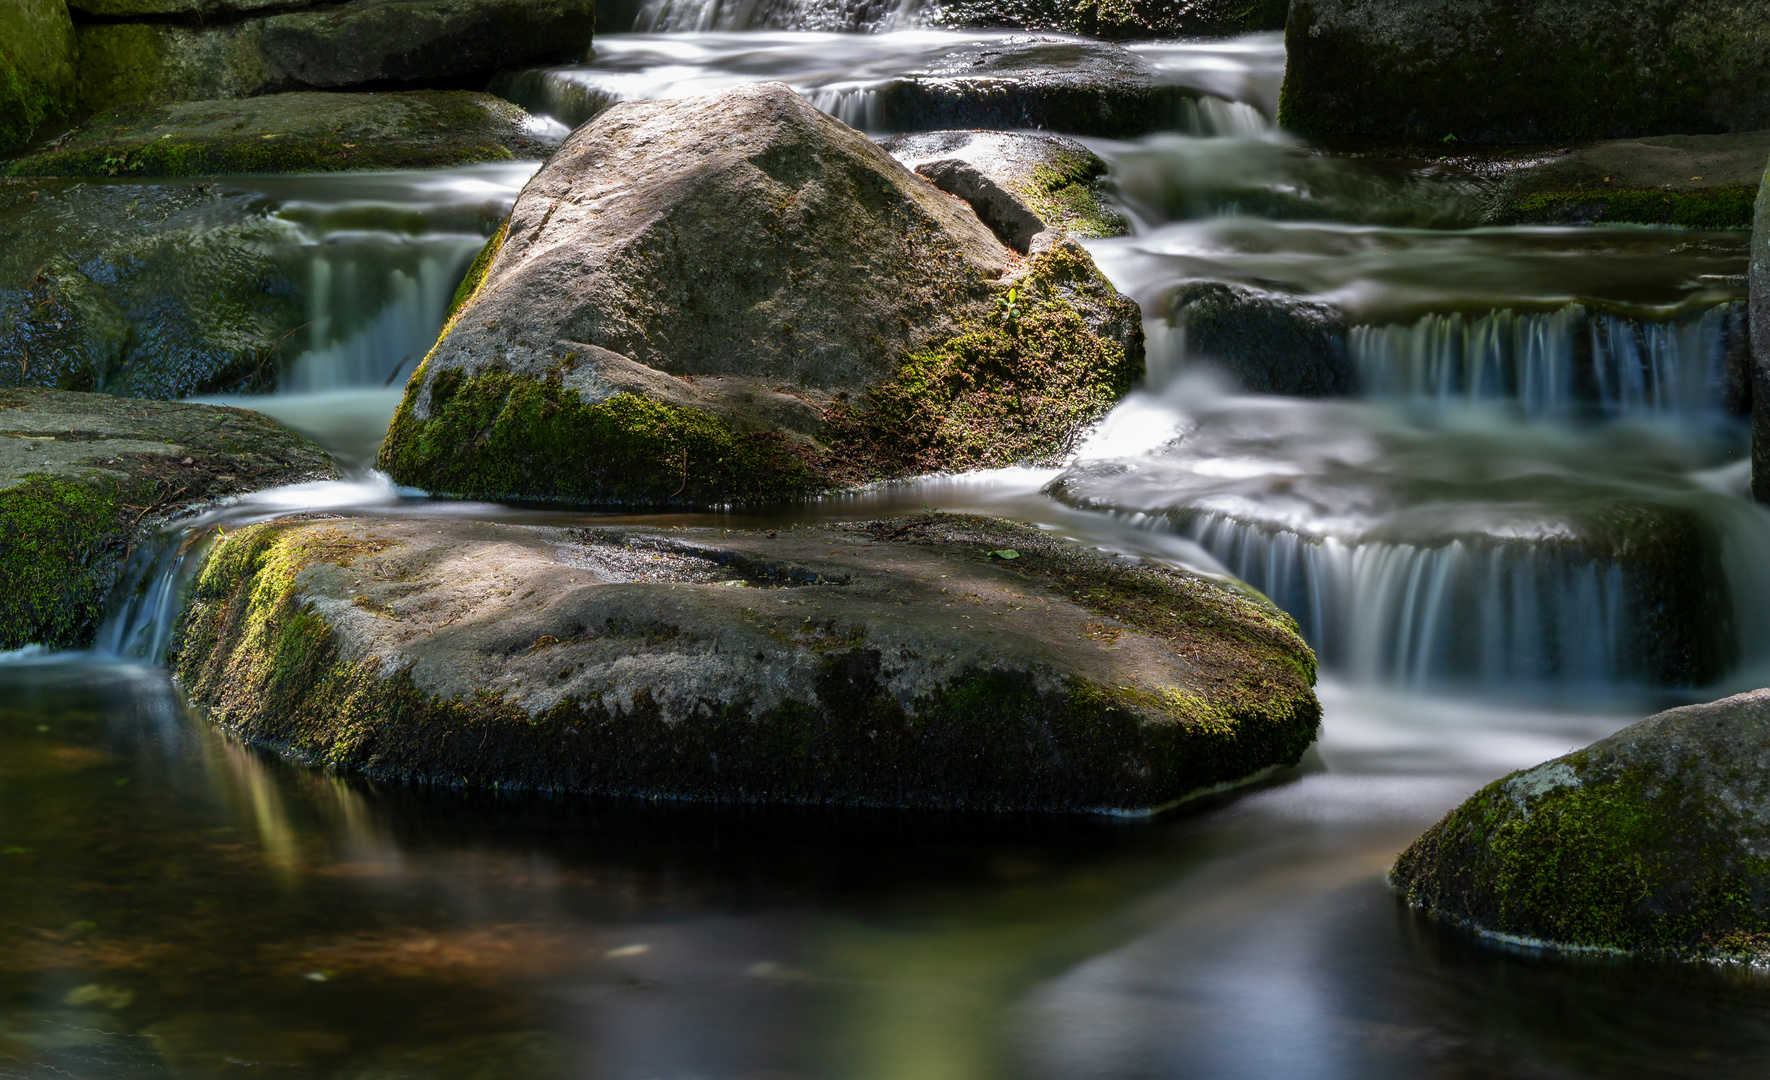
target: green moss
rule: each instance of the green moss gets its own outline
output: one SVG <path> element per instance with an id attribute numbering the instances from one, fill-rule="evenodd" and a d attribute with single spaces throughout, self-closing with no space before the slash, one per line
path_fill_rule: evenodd
<path id="1" fill-rule="evenodd" d="M 69 111 L 68 104 L 50 89 L 20 69 L 5 52 L 0 52 L 0 154 L 25 145 L 42 125 L 67 117 Z"/>
<path id="2" fill-rule="evenodd" d="M 828 413 L 817 445 L 773 431 L 742 432 L 710 413 L 622 393 L 588 406 L 562 380 L 570 357 L 540 381 L 493 366 L 469 376 L 456 368 L 430 375 L 430 357 L 415 372 L 381 449 L 380 467 L 401 483 L 467 497 L 578 503 L 704 504 L 801 498 L 848 484 L 925 472 L 1061 459 L 1142 373 L 1142 352 L 1091 331 L 1067 296 L 1085 292 L 1134 336 L 1140 329 L 1135 303 L 1111 290 L 1084 254 L 1061 246 L 1035 258 L 1020 283 L 1020 313 L 1011 321 L 998 318 L 958 335 L 938 348 L 906 357 L 896 376 L 853 402 L 839 401 Z M 428 385 L 429 417 L 420 421 L 414 407 Z"/>
<path id="3" fill-rule="evenodd" d="M 1728 185 L 1689 191 L 1671 191 L 1653 188 L 1610 187 L 1536 192 L 1520 198 L 1501 211 L 1501 223 L 1554 224 L 1588 224 L 1606 222 L 1669 225 L 1698 229 L 1750 229 L 1758 189 L 1745 185 Z"/>
<path id="4" fill-rule="evenodd" d="M 0 649 L 16 649 L 32 643 L 52 647 L 76 647 L 90 643 L 127 551 L 128 522 L 122 504 L 137 501 L 108 479 L 73 481 L 38 475 L 0 491 L 0 577 L 7 585 L 0 597 Z"/>
<path id="5" fill-rule="evenodd" d="M 467 497 L 580 503 L 712 503 L 801 497 L 829 487 L 817 453 L 775 432 L 739 432 L 712 414 L 622 393 L 590 406 L 562 383 L 559 370 L 544 380 L 526 379 L 493 367 L 467 378 L 456 368 L 439 373 L 430 386 L 430 419 L 418 422 L 412 408 L 422 369 L 395 415 L 380 453 L 380 467 L 399 481 Z"/>
<path id="6" fill-rule="evenodd" d="M 1583 752 L 1561 760 L 1578 778 L 1527 800 L 1508 790 L 1506 779 L 1491 784 L 1440 822 L 1401 856 L 1391 875 L 1409 902 L 1499 933 L 1565 946 L 1711 957 L 1758 947 L 1770 926 L 1759 898 L 1770 875 L 1770 860 L 1742 855 L 1711 807 L 1696 799 L 1674 771 L 1635 765 L 1609 775 L 1596 775 Z"/>
<path id="7" fill-rule="evenodd" d="M 1059 151 L 1053 163 L 1035 166 L 1029 183 L 1019 185 L 1015 191 L 1042 221 L 1080 236 L 1101 238 L 1125 235 L 1129 227 L 1124 217 L 1106 204 L 1099 186 L 1107 170 L 1104 162 L 1093 155 Z"/>
<path id="8" fill-rule="evenodd" d="M 451 324 L 455 316 L 477 292 L 483 282 L 493 260 L 502 247 L 508 235 L 509 225 L 508 221 L 486 242 L 471 264 L 453 296 L 445 317 L 445 324 Z"/>
<path id="9" fill-rule="evenodd" d="M 907 356 L 893 380 L 869 389 L 858 406 L 841 401 L 828 413 L 826 439 L 836 452 L 838 477 L 850 483 L 935 471 L 983 468 L 1058 460 L 1071 451 L 1086 427 L 1104 415 L 1142 373 L 1142 352 L 1091 331 L 1064 291 L 1082 288 L 1126 325 L 1138 326 L 1135 303 L 1111 291 L 1086 257 L 1061 246 L 1035 257 L 1017 284 L 1017 315 L 989 320 L 933 349 Z"/>
<path id="10" fill-rule="evenodd" d="M 356 142 L 340 138 L 252 138 L 238 139 L 163 139 L 151 143 L 59 150 L 19 160 L 8 167 L 5 175 L 85 177 L 117 176 L 172 177 L 268 173 L 301 173 L 406 168 L 432 168 L 486 161 L 510 160 L 513 156 L 508 148 L 489 140 L 465 139 L 417 144 L 393 140 Z"/>
<path id="11" fill-rule="evenodd" d="M 322 524 L 285 522 L 250 527 L 224 540 L 199 575 L 178 637 L 175 664 L 187 692 L 230 730 L 328 766 L 388 779 L 710 800 L 1055 809 L 1148 808 L 1251 774 L 1279 759 L 1294 761 L 1313 734 L 1317 714 L 1307 686 L 1288 683 L 1284 703 L 1256 712 L 1177 693 L 1159 696 L 1154 711 L 1136 691 L 1076 680 L 1046 688 L 1021 675 L 970 672 L 906 708 L 881 680 L 881 655 L 858 637 L 820 654 L 815 702 L 794 702 L 758 713 L 745 701 L 732 702 L 688 721 L 667 722 L 649 691 L 639 687 L 630 709 L 612 711 L 601 696 L 568 699 L 534 716 L 492 694 L 442 701 L 415 684 L 410 673 L 343 658 L 334 633 L 296 587 L 302 569 L 322 560 L 348 565 L 369 549 Z M 598 633 L 648 638 L 679 628 L 607 626 Z M 1196 606 L 1199 599 L 1169 595 L 1164 602 Z"/>

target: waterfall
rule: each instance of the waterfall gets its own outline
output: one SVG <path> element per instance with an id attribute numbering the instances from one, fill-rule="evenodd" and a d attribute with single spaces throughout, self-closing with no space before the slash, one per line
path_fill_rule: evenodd
<path id="1" fill-rule="evenodd" d="M 172 634 L 182 611 L 185 591 L 201 567 L 214 538 L 214 528 L 187 526 L 164 531 L 135 549 L 110 601 L 110 609 L 95 636 L 93 652 L 102 658 L 159 662 L 171 643 Z"/>
<path id="2" fill-rule="evenodd" d="M 1427 314 L 1411 324 L 1351 327 L 1347 342 L 1362 392 L 1367 396 L 1431 401 L 1441 405 L 1510 400 L 1529 416 L 1565 414 L 1586 403 L 1608 416 L 1683 416 L 1738 411 L 1742 406 L 1740 383 L 1746 327 L 1744 302 L 1732 302 L 1710 307 L 1694 317 L 1662 321 L 1591 312 L 1579 304 L 1544 313 L 1519 313 L 1507 309 L 1476 316 Z"/>
<path id="3" fill-rule="evenodd" d="M 669 33 L 774 29 L 781 30 L 855 32 L 880 32 L 923 25 L 936 7 L 932 0 L 646 0 L 631 29 L 638 32 Z"/>

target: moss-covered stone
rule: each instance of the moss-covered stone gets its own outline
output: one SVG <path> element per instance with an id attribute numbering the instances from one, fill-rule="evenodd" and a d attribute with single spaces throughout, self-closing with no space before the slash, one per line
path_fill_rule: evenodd
<path id="1" fill-rule="evenodd" d="M 1539 142 L 1677 133 L 1744 132 L 1770 128 L 1770 33 L 1757 0 L 1676 0 L 1647 4 L 1616 0 L 1299 0 L 1290 7 L 1286 31 L 1288 60 L 1279 113 L 1280 126 L 1303 136 L 1377 135 L 1462 142 Z"/>
<path id="2" fill-rule="evenodd" d="M 1574 224 L 1627 223 L 1675 226 L 1702 229 L 1737 229 L 1749 227 L 1757 192 L 1756 186 L 1734 185 L 1694 192 L 1672 192 L 1651 188 L 1607 188 L 1533 192 L 1509 204 L 1501 214 L 1505 223 L 1532 224 Z"/>
<path id="3" fill-rule="evenodd" d="M 937 186 L 970 202 L 978 214 L 1001 237 L 1005 230 L 991 219 L 991 213 L 965 185 L 946 182 L 937 174 L 942 163 L 958 162 L 975 170 L 1020 206 L 1042 228 L 1058 228 L 1077 236 L 1095 238 L 1126 235 L 1129 225 L 1108 196 L 1105 162 L 1076 140 L 1040 132 L 938 131 L 895 136 L 880 142 L 898 161 L 935 181 Z M 1005 241 L 1023 251 L 1026 245 Z"/>
<path id="4" fill-rule="evenodd" d="M 1559 948 L 1764 963 L 1770 960 L 1770 690 L 1660 713 L 1578 752 L 1497 781 L 1470 798 L 1402 853 L 1390 879 L 1409 903 L 1492 935 Z"/>
<path id="5" fill-rule="evenodd" d="M 10 0 L 0 7 L 0 155 L 27 144 L 40 127 L 67 118 L 74 109 L 76 48 L 74 30 L 64 0 Z"/>
<path id="6" fill-rule="evenodd" d="M 1770 171 L 1766 171 L 1755 205 L 1749 264 L 1749 321 L 1751 337 L 1751 396 L 1753 444 L 1752 496 L 1761 503 L 1770 504 Z"/>
<path id="7" fill-rule="evenodd" d="M 287 93 L 244 99 L 124 105 L 99 115 L 40 153 L 12 162 L 5 170 L 11 176 L 154 177 L 441 167 L 517 157 L 545 158 L 553 147 L 530 134 L 530 118 L 519 108 L 489 95 L 466 92 L 411 91 L 373 94 Z"/>
<path id="8" fill-rule="evenodd" d="M 690 799 L 1003 809 L 1145 811 L 1297 761 L 1315 733 L 1314 663 L 1289 620 L 1260 598 L 1208 580 L 1071 549 L 1029 528 L 986 519 L 934 516 L 767 534 L 702 530 L 587 532 L 366 519 L 280 522 L 239 531 L 218 545 L 197 581 L 175 652 L 182 684 L 229 730 L 318 764 L 390 779 Z"/>
<path id="9" fill-rule="evenodd" d="M 908 473 L 1060 459 L 1142 372 L 1141 320 L 1136 304 L 1112 289 L 1080 246 L 1050 231 L 1022 262 L 968 211 L 902 167 L 876 146 L 776 83 L 683 102 L 626 104 L 579 130 L 527 188 L 430 355 L 415 372 L 381 450 L 380 465 L 401 482 L 456 496 L 583 503 L 715 503 L 791 498 Z"/>
<path id="10" fill-rule="evenodd" d="M 276 484 L 337 476 L 329 458 L 315 446 L 260 414 L 207 406 L 123 400 L 107 396 L 42 390 L 0 390 L 0 577 L 8 586 L 0 596 L 0 649 L 16 649 L 28 644 L 73 648 L 90 642 L 130 549 L 167 519 L 204 500 Z"/>
<path id="11" fill-rule="evenodd" d="M 97 21 L 79 27 L 80 101 L 83 110 L 96 113 L 126 103 L 239 98 L 293 90 L 483 81 L 503 67 L 580 60 L 591 40 L 595 22 L 593 0 L 358 0 L 347 5 L 275 11 L 213 21 L 152 18 L 142 21 Z"/>

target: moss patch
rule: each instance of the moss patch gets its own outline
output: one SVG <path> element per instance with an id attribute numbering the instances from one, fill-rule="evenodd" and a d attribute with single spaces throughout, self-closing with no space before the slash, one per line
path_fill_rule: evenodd
<path id="1" fill-rule="evenodd" d="M 89 643 L 126 556 L 132 513 L 123 507 L 127 502 L 141 505 L 150 500 L 144 491 L 101 477 L 78 480 L 32 476 L 0 492 L 0 579 L 8 584 L 0 596 L 0 649 L 16 649 L 32 643 L 54 648 L 75 647 Z"/>
<path id="2" fill-rule="evenodd" d="M 1125 235 L 1129 229 L 1125 218 L 1106 204 L 1100 186 L 1107 171 L 1105 163 L 1095 155 L 1058 151 L 1052 163 L 1036 165 L 1028 182 L 1017 185 L 1015 191 L 1040 220 L 1051 226 L 1064 229 L 1079 236 L 1101 238 Z"/>
<path id="3" fill-rule="evenodd" d="M 1582 751 L 1555 764 L 1580 778 L 1524 801 L 1510 788 L 1512 777 L 1489 785 L 1425 834 L 1399 858 L 1390 877 L 1409 902 L 1495 932 L 1565 946 L 1699 957 L 1770 958 L 1770 924 L 1762 901 L 1770 860 L 1743 856 L 1714 805 L 1698 798 L 1674 770 L 1636 764 L 1605 776 Z"/>
<path id="4" fill-rule="evenodd" d="M 1699 229 L 1750 229 L 1758 189 L 1745 185 L 1728 185 L 1696 190 L 1672 191 L 1654 188 L 1592 188 L 1540 191 L 1525 195 L 1502 208 L 1497 218 L 1501 224 L 1572 224 L 1627 223 L 1676 226 Z"/>

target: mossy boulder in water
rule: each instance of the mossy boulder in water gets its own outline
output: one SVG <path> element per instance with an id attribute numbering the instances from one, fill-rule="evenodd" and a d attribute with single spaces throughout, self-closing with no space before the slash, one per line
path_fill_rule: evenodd
<path id="1" fill-rule="evenodd" d="M 77 54 L 74 28 L 63 0 L 8 0 L 0 6 L 0 154 L 26 144 L 41 126 L 67 117 L 73 111 Z"/>
<path id="2" fill-rule="evenodd" d="M 434 350 L 414 375 L 381 451 L 381 466 L 403 483 L 462 496 L 586 503 L 701 503 L 795 497 L 910 473 L 1059 460 L 1142 372 L 1141 325 L 1136 305 L 1112 289 L 1075 242 L 1047 231 L 1024 262 L 1001 244 L 970 210 L 783 85 L 763 83 L 716 97 L 623 104 L 578 130 L 526 188 Z"/>
<path id="3" fill-rule="evenodd" d="M 553 144 L 536 136 L 537 123 L 518 107 L 483 93 L 411 91 L 359 94 L 298 92 L 242 99 L 123 105 L 93 118 L 41 152 L 11 163 L 5 171 L 12 176 L 76 176 L 151 177 L 438 167 L 483 161 L 547 157 Z"/>
<path id="4" fill-rule="evenodd" d="M 204 501 L 276 485 L 336 477 L 337 471 L 324 451 L 265 417 L 245 410 L 120 399 L 108 396 L 35 389 L 0 391 L 0 582 L 0 651 L 28 645 L 74 647 L 89 644 L 130 549 L 167 520 Z"/>
<path id="5" fill-rule="evenodd" d="M 1303 136 L 1373 135 L 1462 142 L 1539 142 L 1680 133 L 1744 132 L 1770 128 L 1770 27 L 1761 0 L 1375 0 L 1297 0 L 1290 9 L 1286 33 L 1288 59 L 1279 115 L 1281 126 Z"/>
<path id="6" fill-rule="evenodd" d="M 302 309 L 297 288 L 277 254 L 290 241 L 286 230 L 252 211 L 248 194 L 224 194 L 209 186 L 88 184 L 0 179 L 0 387 L 43 386 L 153 398 L 272 388 Z"/>
<path id="7" fill-rule="evenodd" d="M 210 22 L 150 16 L 142 21 L 98 21 L 79 27 L 81 106 L 98 112 L 126 102 L 190 100 L 252 96 L 273 91 L 477 80 L 480 84 L 505 66 L 580 60 L 591 42 L 595 21 L 593 0 L 357 0 L 343 5 L 302 6 Z"/>
<path id="8" fill-rule="evenodd" d="M 1012 26 L 1035 30 L 1055 30 L 1111 39 L 1128 39 L 1219 36 L 1284 29 L 1288 0 L 1083 0 L 1079 4 L 1070 0 L 943 0 L 935 11 L 934 22 L 949 26 Z"/>
<path id="9" fill-rule="evenodd" d="M 1346 346 L 1347 320 L 1343 312 L 1326 303 L 1225 282 L 1199 281 L 1179 285 L 1168 298 L 1168 323 L 1183 337 L 1185 354 L 1220 367 L 1248 391 L 1313 397 L 1349 395 L 1356 389 L 1356 375 Z"/>
<path id="10" fill-rule="evenodd" d="M 1562 949 L 1617 951 L 1674 957 L 1770 963 L 1770 690 L 1760 690 L 1708 704 L 1673 709 L 1648 718 L 1582 750 L 1491 783 L 1442 820 L 1404 852 L 1391 871 L 1390 880 L 1411 905 L 1497 937 Z"/>
<path id="11" fill-rule="evenodd" d="M 938 188 L 965 200 L 1003 242 L 1025 254 L 1036 234 L 1047 228 L 1061 229 L 1076 236 L 1097 238 L 1126 235 L 1128 221 L 1112 205 L 1106 187 L 1107 164 L 1076 140 L 1040 132 L 937 131 L 892 137 L 879 143 L 896 159 L 933 182 Z"/>
<path id="12" fill-rule="evenodd" d="M 1314 661 L 1288 618 L 1244 587 L 1070 547 L 1032 528 L 984 518 L 935 515 L 836 526 L 763 531 L 538 528 L 479 523 L 362 518 L 284 521 L 237 531 L 216 548 L 197 581 L 173 651 L 182 686 L 231 732 L 310 762 L 389 779 L 697 800 L 1142 813 L 1297 762 L 1318 727 Z"/>
<path id="13" fill-rule="evenodd" d="M 1750 228 L 1756 198 L 1770 152 L 1770 130 L 1736 134 L 1674 135 L 1603 141 L 1542 154 L 1529 151 L 1517 167 L 1500 166 L 1503 177 L 1490 221 L 1500 224 L 1591 224 L 1621 222 L 1706 229 Z"/>

